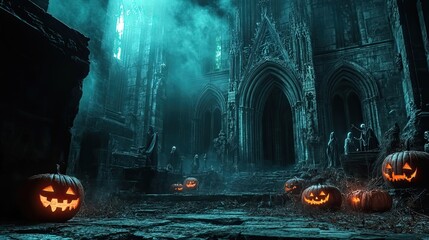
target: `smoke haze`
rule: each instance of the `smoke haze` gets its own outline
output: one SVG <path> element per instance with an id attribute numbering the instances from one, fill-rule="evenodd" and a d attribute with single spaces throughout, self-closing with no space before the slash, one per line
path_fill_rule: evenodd
<path id="1" fill-rule="evenodd" d="M 164 31 L 162 38 L 152 38 L 152 41 L 159 41 L 168 57 L 169 78 L 174 85 L 187 89 L 194 85 L 195 80 L 200 80 L 203 73 L 211 68 L 203 63 L 208 62 L 214 62 L 216 52 L 215 39 L 219 35 L 227 36 L 228 26 L 227 14 L 233 12 L 233 7 L 229 0 L 139 0 L 123 0 L 125 13 L 133 10 L 137 6 L 142 14 L 148 14 L 152 8 L 155 13 L 153 22 L 165 27 L 161 29 L 154 29 L 155 32 Z M 110 1 L 78 0 L 69 1 L 51 0 L 48 12 L 72 28 L 77 30 L 92 39 L 96 36 L 105 44 L 113 44 L 102 41 L 111 41 L 107 36 L 115 30 L 115 26 L 108 26 L 115 23 L 114 18 L 120 14 L 108 9 L 112 7 L 118 8 L 119 1 Z M 91 71 L 84 83 L 84 90 L 83 101 L 89 97 L 88 92 L 93 92 L 97 76 L 97 60 L 91 56 Z M 103 51 L 113 51 L 106 47 Z M 133 20 L 125 18 L 125 22 Z M 105 26 L 104 30 L 99 28 Z"/>

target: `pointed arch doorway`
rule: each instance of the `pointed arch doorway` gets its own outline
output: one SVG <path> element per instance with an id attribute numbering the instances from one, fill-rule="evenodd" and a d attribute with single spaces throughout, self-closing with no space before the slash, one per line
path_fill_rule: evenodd
<path id="1" fill-rule="evenodd" d="M 284 168 L 291 164 L 295 163 L 295 156 L 293 142 L 293 126 L 291 106 L 286 97 L 279 87 L 273 87 L 270 91 L 264 105 L 261 122 L 262 124 L 262 134 L 263 160 L 263 167 L 268 169 L 277 168 Z"/>
<path id="2" fill-rule="evenodd" d="M 238 112 L 239 126 L 239 168 L 255 171 L 266 169 L 271 170 L 282 168 L 287 168 L 291 165 L 304 162 L 306 150 L 303 139 L 305 127 L 305 113 L 302 101 L 302 87 L 295 74 L 293 69 L 287 67 L 274 62 L 266 61 L 254 68 L 248 75 L 245 82 L 239 87 L 239 108 Z"/>
<path id="3" fill-rule="evenodd" d="M 348 132 L 352 132 L 354 137 L 359 137 L 359 132 L 358 132 L 350 126 L 360 127 L 359 125 L 364 122 L 363 115 L 360 98 L 356 92 L 351 85 L 346 82 L 340 82 L 339 86 L 334 88 L 333 95 L 330 102 L 332 107 L 332 111 L 331 113 L 333 126 L 332 127 L 334 133 L 338 141 L 346 138 Z M 339 148 L 340 152 L 343 152 L 343 148 Z"/>
<path id="4" fill-rule="evenodd" d="M 193 137 L 195 143 L 195 147 L 193 148 L 193 152 L 201 154 L 208 153 L 212 158 L 213 150 L 213 142 L 214 138 L 218 137 L 220 130 L 222 130 L 224 126 L 224 116 L 225 110 L 224 108 L 225 104 L 225 100 L 221 92 L 217 89 L 211 86 L 207 86 L 202 92 L 197 102 L 195 110 L 194 126 L 194 130 Z"/>
<path id="5" fill-rule="evenodd" d="M 346 61 L 339 61 L 328 71 L 319 89 L 319 93 L 324 102 L 321 106 L 324 111 L 326 117 L 322 119 L 325 130 L 325 135 L 329 136 L 330 132 L 334 131 L 337 138 L 341 144 L 340 152 L 343 152 L 342 144 L 348 132 L 352 132 L 355 137 L 359 137 L 359 132 L 353 129 L 353 125 L 358 128 L 361 123 L 365 123 L 369 127 L 373 129 L 377 137 L 381 136 L 378 106 L 377 105 L 377 100 L 380 95 L 378 87 L 375 80 L 367 70 L 355 63 Z"/>

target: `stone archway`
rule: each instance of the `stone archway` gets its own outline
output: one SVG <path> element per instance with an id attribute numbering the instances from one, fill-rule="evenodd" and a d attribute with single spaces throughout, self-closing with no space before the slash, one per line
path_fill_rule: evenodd
<path id="1" fill-rule="evenodd" d="M 206 153 L 212 150 L 212 145 L 213 139 L 217 137 L 221 129 L 223 129 L 224 124 L 225 102 L 224 96 L 222 95 L 220 91 L 213 87 L 206 87 L 200 96 L 197 102 L 195 111 L 194 120 L 194 135 L 195 147 L 194 152 L 199 153 Z"/>
<path id="2" fill-rule="evenodd" d="M 345 139 L 347 132 L 352 131 L 352 125 L 358 127 L 360 123 L 364 123 L 374 129 L 378 137 L 381 133 L 376 99 L 380 96 L 379 91 L 374 79 L 365 69 L 354 63 L 342 61 L 333 66 L 326 76 L 327 76 L 322 82 L 320 89 L 320 97 L 324 104 L 320 104 L 324 116 L 322 125 L 325 129 L 325 136 L 329 136 L 330 131 L 334 131 L 340 143 Z"/>
<path id="3" fill-rule="evenodd" d="M 255 68 L 250 73 L 243 84 L 239 88 L 239 107 L 238 111 L 239 125 L 239 159 L 240 168 L 249 168 L 251 169 L 271 167 L 284 167 L 289 164 L 304 161 L 305 157 L 305 148 L 303 136 L 303 132 L 305 128 L 305 119 L 304 108 L 302 102 L 302 89 L 293 71 L 282 66 L 276 63 L 267 61 Z M 287 119 L 290 122 L 282 126 L 279 119 L 273 120 L 269 120 L 267 114 L 276 117 Z M 269 126 L 276 128 L 277 126 L 283 135 L 273 136 L 268 135 L 274 131 L 269 129 Z M 267 104 L 273 103 L 277 99 L 275 108 L 281 109 L 282 114 L 276 114 Z M 281 147 L 289 150 L 283 152 L 276 152 Z M 282 137 L 287 140 L 274 140 Z M 279 160 L 283 157 L 289 158 L 286 160 Z M 263 141 L 273 141 L 273 143 L 265 142 Z M 274 159 L 266 159 L 271 157 Z"/>

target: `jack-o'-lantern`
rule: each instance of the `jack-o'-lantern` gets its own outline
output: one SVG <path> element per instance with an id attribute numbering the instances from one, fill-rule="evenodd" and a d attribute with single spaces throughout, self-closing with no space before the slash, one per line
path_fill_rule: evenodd
<path id="1" fill-rule="evenodd" d="M 370 191 L 362 190 L 358 190 L 352 191 L 349 195 L 348 193 L 347 201 L 349 205 L 352 209 L 357 211 L 374 212 L 382 212 L 390 210 L 392 207 L 393 200 L 389 193 L 383 190 L 379 189 L 369 190 Z"/>
<path id="2" fill-rule="evenodd" d="M 313 185 L 303 190 L 301 197 L 301 201 L 304 206 L 307 207 L 323 208 L 336 209 L 340 208 L 342 204 L 342 195 L 340 191 L 337 187 L 329 185 L 319 184 L 317 185 Z"/>
<path id="3" fill-rule="evenodd" d="M 284 185 L 284 189 L 285 193 L 292 194 L 300 194 L 302 190 L 305 183 L 305 180 L 301 178 L 295 177 L 294 178 L 287 180 Z"/>
<path id="4" fill-rule="evenodd" d="M 424 187 L 428 186 L 429 174 L 429 153 L 421 151 L 403 151 L 401 152 L 396 152 L 389 155 L 383 160 L 382 167 L 382 175 L 385 181 L 392 186 L 396 188 L 420 187 Z"/>
<path id="5" fill-rule="evenodd" d="M 21 190 L 20 196 L 21 208 L 23 216 L 31 220 L 40 221 L 44 221 L 59 222 L 66 221 L 74 217 L 80 209 L 84 196 L 84 191 L 81 183 L 76 177 L 65 175 L 59 173 L 55 174 L 45 173 L 47 174 L 40 174 L 29 177 Z"/>
<path id="6" fill-rule="evenodd" d="M 186 190 L 197 190 L 199 186 L 199 181 L 195 178 L 193 177 L 189 177 L 185 179 L 183 185 Z"/>
<path id="7" fill-rule="evenodd" d="M 176 184 L 172 184 L 170 187 L 170 191 L 174 193 L 183 192 L 183 188 L 184 190 L 183 184 L 179 183 L 174 183 Z"/>

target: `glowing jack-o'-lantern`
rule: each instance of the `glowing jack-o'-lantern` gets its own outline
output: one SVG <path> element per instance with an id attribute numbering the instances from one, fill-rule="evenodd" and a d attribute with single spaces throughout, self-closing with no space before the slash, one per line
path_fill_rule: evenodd
<path id="1" fill-rule="evenodd" d="M 294 178 L 287 180 L 284 185 L 284 189 L 285 193 L 294 194 L 300 194 L 302 190 L 305 183 L 305 180 L 301 178 L 295 177 Z"/>
<path id="2" fill-rule="evenodd" d="M 379 189 L 369 190 L 371 191 L 361 190 L 356 190 L 348 194 L 347 200 L 348 204 L 352 209 L 357 211 L 376 212 L 382 212 L 390 210 L 393 202 L 392 198 L 389 193 L 383 190 Z"/>
<path id="3" fill-rule="evenodd" d="M 199 181 L 195 178 L 193 177 L 189 177 L 185 179 L 183 184 L 185 189 L 188 190 L 194 190 L 198 189 L 199 185 Z"/>
<path id="4" fill-rule="evenodd" d="M 324 208 L 337 209 L 341 207 L 342 201 L 342 196 L 340 190 L 336 187 L 328 185 L 324 185 L 318 184 L 320 185 L 313 185 L 303 190 L 301 197 L 301 201 L 304 206 L 311 207 Z"/>
<path id="5" fill-rule="evenodd" d="M 183 184 L 179 183 L 174 183 L 176 184 L 172 184 L 170 187 L 170 191 L 174 193 L 183 192 L 183 188 L 184 190 Z"/>
<path id="6" fill-rule="evenodd" d="M 385 181 L 395 188 L 420 187 L 429 185 L 428 184 L 429 177 L 427 177 L 429 172 L 429 153 L 421 151 L 404 151 L 400 152 L 396 152 L 389 155 L 383 160 L 382 167 L 382 175 Z"/>
<path id="7" fill-rule="evenodd" d="M 68 220 L 72 218 L 76 215 L 80 208 L 83 200 L 84 194 L 83 186 L 77 178 L 71 176 L 60 174 L 50 174 L 48 173 L 31 176 L 26 182 L 21 191 L 20 197 L 21 207 L 24 216 L 32 220 L 41 221 L 46 221 L 59 222 Z"/>

